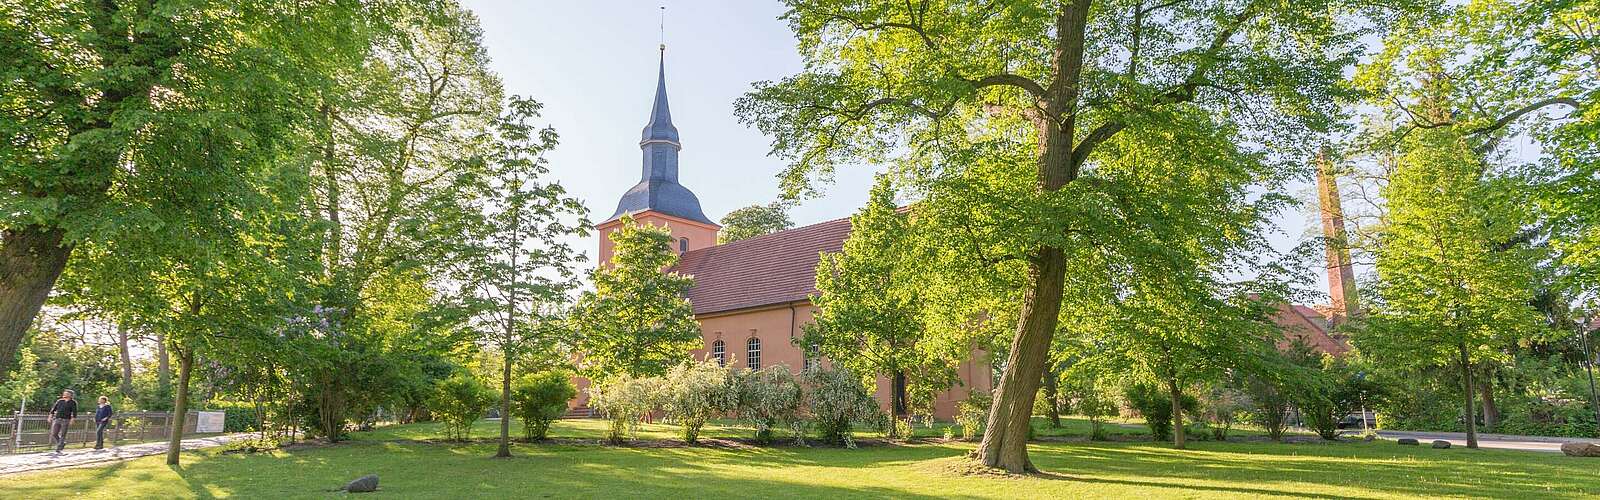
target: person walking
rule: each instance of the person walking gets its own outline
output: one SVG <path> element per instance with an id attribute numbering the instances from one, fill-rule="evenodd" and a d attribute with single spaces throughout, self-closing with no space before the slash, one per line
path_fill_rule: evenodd
<path id="1" fill-rule="evenodd" d="M 76 418 L 77 404 L 74 390 L 64 390 L 61 396 L 52 406 L 49 413 L 50 434 L 51 444 L 55 446 L 55 452 L 60 453 L 66 445 L 67 433 L 72 420 Z"/>
<path id="2" fill-rule="evenodd" d="M 105 432 L 109 424 L 111 418 L 114 412 L 107 396 L 100 396 L 98 399 L 98 407 L 95 414 L 96 430 L 96 441 L 95 450 L 100 450 L 104 448 L 104 442 Z"/>

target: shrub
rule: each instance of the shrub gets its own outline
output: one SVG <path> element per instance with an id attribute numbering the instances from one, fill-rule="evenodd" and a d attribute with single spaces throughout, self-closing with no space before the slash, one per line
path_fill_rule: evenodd
<path id="1" fill-rule="evenodd" d="M 437 383 L 430 404 L 431 411 L 443 422 L 447 439 L 464 441 L 469 438 L 471 426 L 488 408 L 496 400 L 496 394 L 479 380 L 467 373 L 459 373 Z"/>
<path id="2" fill-rule="evenodd" d="M 221 450 L 223 454 L 236 453 L 254 453 L 272 450 L 282 447 L 283 442 L 275 438 L 267 438 L 255 437 L 257 438 L 239 439 L 230 441 L 222 446 Z"/>
<path id="3" fill-rule="evenodd" d="M 1247 414 L 1250 421 L 1262 427 L 1272 440 L 1281 442 L 1288 425 L 1287 416 L 1290 405 L 1289 393 L 1291 389 L 1283 383 L 1267 375 L 1256 374 L 1245 377 L 1244 382 L 1245 391 L 1250 402 Z"/>
<path id="4" fill-rule="evenodd" d="M 659 394 L 660 406 L 666 417 L 680 425 L 683 441 L 690 443 L 697 442 L 698 434 L 707 420 L 717 414 L 737 410 L 739 398 L 737 387 L 729 382 L 730 370 L 710 360 L 684 363 L 673 367 L 660 379 Z"/>
<path id="5" fill-rule="evenodd" d="M 660 379 L 638 379 L 625 376 L 591 387 L 590 405 L 604 412 L 609 421 L 607 440 L 612 443 L 617 444 L 633 438 L 638 422 L 656 408 L 657 396 L 655 388 Z"/>
<path id="6" fill-rule="evenodd" d="M 807 407 L 812 417 L 820 440 L 832 444 L 840 444 L 854 449 L 852 430 L 854 424 L 881 424 L 885 417 L 877 402 L 868 391 L 860 378 L 847 370 L 815 368 L 805 373 Z"/>
<path id="7" fill-rule="evenodd" d="M 1201 402 L 1201 413 L 1204 417 L 1212 438 L 1220 441 L 1227 439 L 1227 435 L 1236 421 L 1239 415 L 1249 409 L 1252 403 L 1248 394 L 1241 390 L 1217 384 L 1209 388 Z"/>
<path id="8" fill-rule="evenodd" d="M 771 443 L 774 427 L 788 423 L 793 431 L 797 443 L 803 444 L 805 420 L 800 416 L 803 399 L 802 386 L 787 366 L 779 364 L 752 372 L 741 372 L 730 378 L 739 396 L 738 411 L 741 418 L 751 421 L 757 429 L 756 439 L 763 443 Z"/>
<path id="9" fill-rule="evenodd" d="M 551 370 L 526 375 L 517 380 L 512 389 L 511 395 L 512 411 L 515 417 L 522 420 L 525 432 L 525 439 L 529 441 L 546 439 L 550 424 L 568 411 L 567 403 L 576 395 L 577 391 L 570 379 L 570 375 L 563 371 Z"/>
<path id="10" fill-rule="evenodd" d="M 1107 438 L 1103 425 L 1106 418 L 1117 415 L 1119 409 L 1114 395 L 1106 392 L 1107 385 L 1097 380 L 1093 374 L 1085 373 L 1068 378 L 1062 386 L 1062 392 L 1065 399 L 1071 401 L 1071 406 L 1077 413 L 1089 419 L 1091 425 L 1090 440 L 1103 440 Z"/>
<path id="11" fill-rule="evenodd" d="M 1303 386 L 1299 403 L 1300 410 L 1307 425 L 1325 440 L 1333 440 L 1337 438 L 1339 422 L 1347 415 L 1360 408 L 1361 402 L 1377 390 L 1359 372 L 1349 367 L 1345 360 L 1325 355 L 1318 363 L 1308 367 L 1309 381 Z"/>
<path id="12" fill-rule="evenodd" d="M 1152 439 L 1156 441 L 1166 441 L 1172 437 L 1172 400 L 1166 392 L 1149 383 L 1136 383 L 1125 387 L 1125 396 L 1130 406 L 1143 417 L 1152 434 Z M 1180 402 L 1186 414 L 1194 415 L 1197 402 L 1191 395 L 1184 394 Z"/>
<path id="13" fill-rule="evenodd" d="M 904 440 L 912 438 L 913 432 L 911 421 L 902 419 L 889 419 L 887 426 L 893 426 L 892 432 L 887 432 L 888 436 Z"/>
<path id="14" fill-rule="evenodd" d="M 961 428 L 962 439 L 970 441 L 974 439 L 981 433 L 986 421 L 992 402 L 992 397 L 988 394 L 980 394 L 972 391 L 968 398 L 958 403 L 957 408 L 956 422 Z"/>
<path id="15" fill-rule="evenodd" d="M 213 401 L 207 405 L 209 410 L 220 410 L 224 412 L 224 433 L 256 432 L 260 431 L 261 422 L 256 408 L 252 403 L 246 402 Z"/>

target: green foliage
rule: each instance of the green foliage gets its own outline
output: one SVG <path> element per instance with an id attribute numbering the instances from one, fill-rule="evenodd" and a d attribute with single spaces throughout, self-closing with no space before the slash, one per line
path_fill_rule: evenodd
<path id="1" fill-rule="evenodd" d="M 1168 316 L 1155 343 L 1182 347 L 1189 340 L 1222 352 L 1218 364 L 1241 360 L 1233 328 L 1207 326 L 1185 330 L 1167 325 L 1214 315 L 1205 309 L 1224 296 L 1217 281 L 1264 246 L 1263 224 L 1288 198 L 1274 194 L 1294 172 L 1292 157 L 1303 157 L 1334 124 L 1340 100 L 1351 96 L 1342 74 L 1359 57 L 1363 36 L 1383 28 L 1392 12 L 1409 10 L 1408 2 L 1378 12 L 1359 2 L 1288 2 L 1133 5 L 1060 2 L 1038 5 L 790 0 L 784 18 L 796 34 L 805 63 L 802 73 L 759 84 L 735 104 L 740 118 L 773 138 L 773 153 L 791 163 L 780 177 L 787 195 L 805 195 L 843 164 L 888 165 L 928 199 L 937 230 L 929 240 L 945 245 L 922 270 L 936 286 L 926 287 L 948 306 L 938 319 L 943 333 L 992 313 L 986 323 L 1016 319 L 1010 357 L 996 395 L 1008 426 L 990 430 L 981 454 L 986 464 L 1024 473 L 1030 467 L 1016 430 L 1023 428 L 1047 356 L 1064 310 L 1085 324 L 1103 317 L 1135 286 L 1167 300 L 1146 300 L 1144 309 Z M 1207 363 L 1197 352 L 1161 364 L 1175 374 Z M 979 335 L 1002 334 L 1004 327 L 980 324 Z M 1166 378 L 1189 382 L 1205 378 L 1184 373 Z M 969 286 L 958 281 L 988 275 Z"/>
<path id="2" fill-rule="evenodd" d="M 52 328 L 42 328 L 34 331 L 20 348 L 18 369 L 10 374 L 18 376 L 0 387 L 0 395 L 6 411 L 15 412 L 22 398 L 26 398 L 26 406 L 29 412 L 41 412 L 56 400 L 63 390 L 74 389 L 80 408 L 92 408 L 97 397 L 103 395 L 112 397 L 114 402 L 121 398 L 115 393 L 119 375 L 115 349 L 75 340 L 67 332 Z"/>
<path id="3" fill-rule="evenodd" d="M 657 407 L 660 396 L 658 380 L 648 378 L 637 379 L 624 375 L 590 386 L 590 406 L 604 413 L 609 422 L 606 439 L 615 445 L 633 439 L 638 423 Z"/>
<path id="4" fill-rule="evenodd" d="M 459 373 L 449 378 L 441 381 L 437 384 L 435 393 L 429 404 L 430 411 L 444 424 L 446 439 L 465 441 L 469 438 L 472 424 L 483 416 L 494 400 L 495 396 L 494 392 L 476 378 L 467 373 Z"/>
<path id="5" fill-rule="evenodd" d="M 673 240 L 666 228 L 638 224 L 629 216 L 624 216 L 621 225 L 609 236 L 614 243 L 612 260 L 590 274 L 595 290 L 585 292 L 574 309 L 572 319 L 579 333 L 578 348 L 582 353 L 581 370 L 587 378 L 602 382 L 618 376 L 641 377 L 664 374 L 670 367 L 689 360 L 689 352 L 702 344 L 701 332 L 690 305 L 683 295 L 693 284 L 692 277 L 661 271 L 677 262 L 678 257 L 672 246 Z"/>
<path id="6" fill-rule="evenodd" d="M 666 417 L 680 426 L 683 441 L 696 444 L 701 429 L 708 420 L 716 415 L 736 411 L 739 407 L 740 388 L 733 383 L 730 369 L 711 360 L 705 360 L 680 364 L 672 368 L 663 376 L 658 379 L 660 407 Z"/>
<path id="7" fill-rule="evenodd" d="M 1172 400 L 1169 394 L 1154 384 L 1142 382 L 1127 385 L 1124 389 L 1124 397 L 1127 402 L 1145 421 L 1150 430 L 1154 441 L 1165 441 L 1172 438 L 1173 428 L 1172 424 L 1173 410 Z M 1180 403 L 1184 413 L 1193 413 L 1198 406 L 1198 402 L 1192 395 L 1184 393 Z"/>
<path id="8" fill-rule="evenodd" d="M 1072 408 L 1080 415 L 1087 417 L 1091 423 L 1090 440 L 1103 440 L 1107 437 L 1102 427 L 1105 419 L 1117 415 L 1120 411 L 1116 395 L 1110 392 L 1111 385 L 1100 379 L 1097 374 L 1073 371 L 1069 371 L 1062 388 L 1062 396 L 1071 401 Z"/>
<path id="9" fill-rule="evenodd" d="M 1339 422 L 1347 415 L 1361 409 L 1364 402 L 1371 399 L 1378 390 L 1357 367 L 1351 366 L 1347 359 L 1325 355 L 1319 359 L 1313 358 L 1310 368 L 1312 375 L 1311 381 L 1297 399 L 1299 411 L 1307 426 L 1324 439 L 1333 440 L 1337 438 Z"/>
<path id="10" fill-rule="evenodd" d="M 567 403 L 577 395 L 577 390 L 571 379 L 571 374 L 558 370 L 550 370 L 525 375 L 517 380 L 511 392 L 512 414 L 522 421 L 528 441 L 544 440 L 553 421 L 562 417 L 568 410 Z"/>
<path id="11" fill-rule="evenodd" d="M 870 194 L 869 202 L 851 220 L 851 233 L 840 252 L 823 254 L 817 268 L 814 322 L 804 326 L 805 335 L 799 341 L 842 368 L 864 376 L 904 377 L 907 386 L 944 389 L 956 380 L 955 369 L 971 349 L 960 344 L 926 339 L 932 333 L 921 323 L 921 294 L 916 282 L 917 268 L 923 264 L 914 251 L 909 216 L 897 208 L 890 178 L 881 175 Z M 907 393 L 891 390 L 891 411 L 897 420 L 910 411 Z M 899 426 L 889 426 L 891 437 L 899 437 Z M 932 391 L 923 388 L 920 393 L 930 397 Z"/>
<path id="12" fill-rule="evenodd" d="M 721 228 L 718 233 L 718 243 L 723 244 L 773 233 L 791 228 L 795 225 L 788 216 L 789 203 L 781 202 L 774 202 L 766 205 L 753 205 L 736 209 L 728 213 L 721 221 Z"/>
<path id="13" fill-rule="evenodd" d="M 754 372 L 735 371 L 731 376 L 737 385 L 739 393 L 738 416 L 753 423 L 757 431 L 756 438 L 759 442 L 768 443 L 772 442 L 773 430 L 780 425 L 789 425 L 798 444 L 803 444 L 805 420 L 801 412 L 805 401 L 802 385 L 786 365 L 775 364 Z"/>
<path id="14" fill-rule="evenodd" d="M 982 432 L 992 404 L 992 397 L 986 394 L 973 393 L 957 404 L 956 424 L 961 427 L 961 435 L 963 440 L 971 441 Z"/>
<path id="15" fill-rule="evenodd" d="M 856 424 L 883 425 L 885 417 L 877 401 L 862 382 L 859 376 L 845 369 L 815 367 L 803 373 L 806 406 L 819 439 L 826 443 L 854 448 L 853 428 Z"/>
<path id="16" fill-rule="evenodd" d="M 1220 383 L 1215 383 L 1208 386 L 1199 399 L 1200 413 L 1211 432 L 1211 438 L 1219 441 L 1226 440 L 1229 432 L 1233 426 L 1255 404 L 1245 391 Z"/>

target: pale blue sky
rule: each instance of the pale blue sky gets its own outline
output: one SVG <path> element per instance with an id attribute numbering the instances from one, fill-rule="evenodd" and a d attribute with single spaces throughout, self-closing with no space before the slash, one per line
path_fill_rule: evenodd
<path id="1" fill-rule="evenodd" d="M 480 17 L 493 68 L 503 77 L 507 93 L 530 96 L 546 104 L 544 117 L 560 132 L 561 145 L 548 156 L 555 177 L 587 204 L 596 222 L 611 215 L 621 194 L 639 180 L 640 158 L 637 135 L 647 119 L 655 84 L 660 1 L 545 1 L 463 0 Z M 737 123 L 732 103 L 757 81 L 778 79 L 802 69 L 791 31 L 778 18 L 784 7 L 774 2 L 701 0 L 666 2 L 666 73 L 673 120 L 682 135 L 680 181 L 698 195 L 707 216 L 717 221 L 734 208 L 775 200 L 778 193 L 776 176 L 784 162 L 768 156 L 770 139 Z M 865 201 L 872 173 L 868 167 L 842 169 L 825 197 L 805 201 L 790 214 L 800 226 L 849 215 Z M 1272 238 L 1279 250 L 1290 248 L 1312 226 L 1306 213 L 1292 212 L 1277 216 L 1278 233 Z M 592 237 L 579 244 L 590 253 L 598 244 Z M 1292 187 L 1298 195 L 1309 189 L 1303 185 Z"/>

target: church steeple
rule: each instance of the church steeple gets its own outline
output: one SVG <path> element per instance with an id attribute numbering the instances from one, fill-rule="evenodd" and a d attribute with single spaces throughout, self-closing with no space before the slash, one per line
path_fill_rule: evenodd
<path id="1" fill-rule="evenodd" d="M 664 58 L 665 45 L 663 43 L 658 67 L 658 78 L 650 116 L 642 131 L 640 145 L 642 152 L 641 181 L 624 194 L 610 220 L 626 214 L 650 210 L 691 221 L 716 225 L 704 215 L 697 197 L 679 182 L 678 162 L 681 145 L 678 131 L 672 122 L 665 83 Z"/>
<path id="2" fill-rule="evenodd" d="M 658 80 L 650 117 L 641 134 L 641 147 L 645 147 L 653 142 L 662 142 L 670 145 L 677 149 L 681 149 L 678 132 L 672 123 L 665 83 L 664 62 L 665 44 L 661 48 L 661 56 L 658 68 Z"/>

